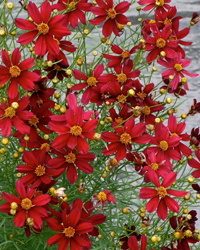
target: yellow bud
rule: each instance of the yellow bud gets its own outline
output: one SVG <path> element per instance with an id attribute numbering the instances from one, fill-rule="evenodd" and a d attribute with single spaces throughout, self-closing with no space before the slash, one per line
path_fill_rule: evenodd
<path id="1" fill-rule="evenodd" d="M 13 156 L 15 159 L 19 158 L 19 155 L 16 151 L 13 155 Z"/>
<path id="2" fill-rule="evenodd" d="M 29 141 L 29 136 L 27 134 L 25 137 L 24 135 L 24 140 L 27 141 Z"/>
<path id="3" fill-rule="evenodd" d="M 146 215 L 146 213 L 140 213 L 140 217 L 145 217 Z"/>
<path id="4" fill-rule="evenodd" d="M 87 29 L 86 29 L 82 32 L 86 35 L 87 35 L 91 32 Z"/>
<path id="5" fill-rule="evenodd" d="M 173 75 L 169 75 L 169 79 L 172 80 L 174 79 L 174 76 Z"/>
<path id="6" fill-rule="evenodd" d="M 107 101 L 105 103 L 107 106 L 111 104 L 109 103 L 111 102 Z"/>
<path id="7" fill-rule="evenodd" d="M 22 177 L 22 173 L 17 173 L 16 176 L 17 178 L 21 178 Z"/>
<path id="8" fill-rule="evenodd" d="M 133 24 L 131 22 L 127 22 L 127 26 L 129 27 Z"/>
<path id="9" fill-rule="evenodd" d="M 192 215 L 191 214 L 187 214 L 186 218 L 188 219 L 186 220 L 191 220 L 192 219 Z"/>
<path id="10" fill-rule="evenodd" d="M 18 109 L 19 108 L 19 104 L 17 102 L 13 102 L 11 105 L 12 108 L 14 109 Z"/>
<path id="11" fill-rule="evenodd" d="M 134 96 L 135 95 L 135 91 L 133 89 L 129 89 L 131 90 L 128 90 L 128 94 L 131 96 Z"/>
<path id="12" fill-rule="evenodd" d="M 157 71 L 158 69 L 155 65 L 152 69 L 153 71 Z"/>
<path id="13" fill-rule="evenodd" d="M 97 56 L 98 55 L 98 51 L 94 51 L 92 52 L 93 56 Z"/>
<path id="14" fill-rule="evenodd" d="M 53 187 L 52 187 L 49 189 L 50 193 L 55 194 L 53 193 L 57 190 Z"/>
<path id="15" fill-rule="evenodd" d="M 189 161 L 190 160 L 193 159 L 193 156 L 191 155 L 187 157 Z"/>
<path id="16" fill-rule="evenodd" d="M 106 179 L 108 175 L 106 174 L 108 173 L 104 173 L 100 176 L 102 176 L 102 178 Z"/>
<path id="17" fill-rule="evenodd" d="M 12 239 L 14 236 L 15 235 L 11 234 L 9 235 L 9 239 Z"/>
<path id="18" fill-rule="evenodd" d="M 183 113 L 182 112 L 181 117 L 182 119 L 186 119 L 187 118 L 187 114 Z"/>
<path id="19" fill-rule="evenodd" d="M 99 234 L 97 237 L 99 238 L 97 239 L 102 239 L 103 237 L 103 236 Z"/>
<path id="20" fill-rule="evenodd" d="M 62 114 L 66 113 L 67 110 L 66 107 L 62 106 L 60 109 L 60 111 Z"/>
<path id="21" fill-rule="evenodd" d="M 142 18 L 138 18 L 138 22 L 142 22 L 143 19 Z"/>
<path id="22" fill-rule="evenodd" d="M 56 111 L 60 110 L 61 106 L 57 104 L 54 106 L 54 108 Z"/>
<path id="23" fill-rule="evenodd" d="M 101 42 L 104 43 L 106 43 L 107 40 L 104 36 L 102 39 L 101 37 Z"/>
<path id="24" fill-rule="evenodd" d="M 60 98 L 60 93 L 55 93 L 54 96 L 56 99 Z"/>
<path id="25" fill-rule="evenodd" d="M 151 241 L 155 243 L 156 242 L 158 241 L 157 236 L 156 237 L 155 235 L 151 237 Z"/>
<path id="26" fill-rule="evenodd" d="M 60 81 L 58 79 L 54 78 L 53 80 L 52 78 L 52 83 L 55 84 L 56 84 Z"/>
<path id="27" fill-rule="evenodd" d="M 69 89 L 71 89 L 73 85 L 70 83 L 68 83 L 66 87 Z"/>
<path id="28" fill-rule="evenodd" d="M 184 233 L 186 237 L 192 237 L 192 231 L 190 230 L 186 230 Z"/>
<path id="29" fill-rule="evenodd" d="M 18 204 L 16 202 L 12 202 L 10 205 L 11 209 L 16 210 L 18 208 Z"/>
<path id="30" fill-rule="evenodd" d="M 155 118 L 155 123 L 157 123 L 157 124 L 161 122 L 161 119 L 159 118 Z"/>
<path id="31" fill-rule="evenodd" d="M 95 133 L 93 137 L 94 140 L 99 141 L 101 140 L 101 134 L 99 133 Z"/>
<path id="32" fill-rule="evenodd" d="M 46 134 L 42 137 L 46 140 L 50 139 L 49 138 L 49 135 L 47 134 Z"/>
<path id="33" fill-rule="evenodd" d="M 71 73 L 73 73 L 71 69 L 67 69 L 66 72 L 66 74 L 69 76 L 73 74 Z"/>
<path id="34" fill-rule="evenodd" d="M 165 51 L 161 51 L 160 54 L 161 57 L 165 57 L 166 56 L 166 52 Z"/>
<path id="35" fill-rule="evenodd" d="M 0 29 L 0 36 L 3 37 L 6 35 L 6 31 L 4 29 Z"/>
<path id="36" fill-rule="evenodd" d="M 111 43 L 111 40 L 107 39 L 106 41 L 106 45 L 111 45 L 112 41 Z"/>
<path id="37" fill-rule="evenodd" d="M 119 241 L 118 243 L 121 247 L 124 243 L 123 241 Z"/>
<path id="38" fill-rule="evenodd" d="M 135 10 L 140 11 L 141 9 L 141 7 L 139 6 L 135 8 L 137 9 Z"/>
<path id="39" fill-rule="evenodd" d="M 77 65 L 81 66 L 84 62 L 82 58 L 80 58 L 76 61 Z"/>
<path id="40" fill-rule="evenodd" d="M 184 197 L 185 200 L 189 200 L 191 197 L 191 193 L 189 191 Z"/>
<path id="41" fill-rule="evenodd" d="M 53 13 L 57 14 L 58 13 L 58 9 L 54 9 L 53 12 Z"/>
<path id="42" fill-rule="evenodd" d="M 100 124 L 103 125 L 106 123 L 104 121 L 100 121 Z"/>
<path id="43" fill-rule="evenodd" d="M 108 123 L 112 123 L 112 117 L 106 117 L 105 122 Z"/>
<path id="44" fill-rule="evenodd" d="M 200 195 L 199 192 L 196 196 L 197 199 L 200 199 Z"/>
<path id="45" fill-rule="evenodd" d="M 162 227 L 158 226 L 157 229 L 158 231 L 162 231 Z"/>
<path id="46" fill-rule="evenodd" d="M 200 240 L 200 234 L 198 234 L 197 237 L 198 240 Z"/>
<path id="47" fill-rule="evenodd" d="M 126 207 L 122 209 L 122 213 L 127 214 L 130 212 L 131 208 L 130 207 Z"/>
<path id="48" fill-rule="evenodd" d="M 15 36 L 17 34 L 16 31 L 12 31 L 10 34 L 13 36 Z"/>
<path id="49" fill-rule="evenodd" d="M 195 178 L 193 177 L 188 177 L 188 181 L 189 183 L 193 183 L 195 180 Z"/>
<path id="50" fill-rule="evenodd" d="M 172 104 L 173 99 L 170 97 L 169 96 L 166 100 L 166 103 L 170 104 L 171 102 Z"/>
<path id="51" fill-rule="evenodd" d="M 181 236 L 182 235 L 178 232 L 176 232 L 173 234 L 176 239 L 179 239 Z"/>
<path id="52" fill-rule="evenodd" d="M 16 210 L 14 209 L 10 209 L 10 213 L 11 215 L 15 215 L 16 214 Z"/>
<path id="53" fill-rule="evenodd" d="M 183 211 L 184 214 L 188 214 L 189 212 L 189 211 L 186 207 Z"/>
<path id="54" fill-rule="evenodd" d="M 8 138 L 3 138 L 1 142 L 3 145 L 7 145 L 9 142 Z"/>
<path id="55" fill-rule="evenodd" d="M 187 83 L 187 81 L 188 81 L 186 77 L 183 77 L 181 80 L 182 83 Z"/>
<path id="56" fill-rule="evenodd" d="M 7 8 L 10 10 L 12 10 L 14 8 L 14 4 L 12 2 L 8 2 L 7 4 Z"/>
<path id="57" fill-rule="evenodd" d="M 146 208 L 145 207 L 141 207 L 140 210 L 142 212 L 146 212 Z"/>
<path id="58" fill-rule="evenodd" d="M 115 237 L 116 235 L 116 233 L 114 232 L 112 232 L 110 233 L 111 237 Z"/>
<path id="59" fill-rule="evenodd" d="M 157 240 L 159 243 L 162 239 L 160 236 L 157 236 Z"/>
<path id="60" fill-rule="evenodd" d="M 66 197 L 61 200 L 63 201 L 67 201 L 68 199 L 67 195 Z"/>

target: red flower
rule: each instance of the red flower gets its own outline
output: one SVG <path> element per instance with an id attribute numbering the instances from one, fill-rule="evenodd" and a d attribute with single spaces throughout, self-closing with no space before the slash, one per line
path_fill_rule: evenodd
<path id="1" fill-rule="evenodd" d="M 198 160 L 197 162 L 197 160 L 193 158 L 188 160 L 188 165 L 189 163 L 190 167 L 198 169 L 192 172 L 192 176 L 196 178 L 200 178 L 200 153 L 199 155 L 197 150 L 195 153 L 195 154 Z"/>
<path id="2" fill-rule="evenodd" d="M 169 9 L 171 7 L 166 3 L 170 3 L 172 1 L 170 0 L 139 0 L 138 3 L 138 4 L 143 5 L 148 4 L 147 6 L 142 9 L 142 10 L 147 11 L 148 11 L 156 7 L 160 9 L 164 9 L 165 8 Z"/>
<path id="3" fill-rule="evenodd" d="M 165 67 L 170 68 L 161 73 L 164 79 L 169 79 L 169 76 L 173 76 L 174 77 L 172 81 L 170 83 L 170 87 L 174 90 L 177 88 L 179 83 L 183 77 L 185 77 L 184 73 L 185 74 L 191 77 L 196 77 L 200 74 L 190 73 L 184 69 L 182 68 L 189 66 L 191 63 L 192 62 L 188 59 L 182 60 L 182 54 L 178 52 L 177 57 L 173 58 L 166 58 L 165 57 L 166 61 L 160 58 L 159 60 L 158 58 L 158 63 Z M 185 90 L 189 90 L 189 85 L 188 87 L 187 81 L 184 85 Z"/>
<path id="4" fill-rule="evenodd" d="M 50 167 L 63 170 L 62 171 L 62 174 L 67 168 L 67 177 L 71 184 L 72 184 L 77 181 L 78 175 L 76 168 L 78 168 L 82 171 L 88 174 L 89 174 L 94 171 L 92 165 L 87 162 L 92 161 L 95 159 L 95 155 L 91 153 L 81 154 L 77 152 L 75 151 L 77 150 L 72 150 L 68 148 L 65 150 L 64 148 L 60 148 L 62 149 L 59 149 L 59 157 L 54 158 L 49 161 L 48 164 Z"/>
<path id="5" fill-rule="evenodd" d="M 113 195 L 112 194 L 109 190 L 104 190 L 98 193 L 95 193 L 93 196 L 95 197 L 91 200 L 93 201 L 97 200 L 97 202 L 95 206 L 96 207 L 100 204 L 102 205 L 102 209 L 101 210 L 104 208 L 105 204 L 110 204 L 112 202 L 116 204 L 117 204 L 116 199 L 115 201 L 115 196 Z"/>
<path id="6" fill-rule="evenodd" d="M 55 138 L 53 143 L 52 144 L 53 147 L 57 148 L 61 148 L 66 146 L 72 149 L 76 147 L 79 152 L 82 153 L 87 153 L 89 150 L 89 145 L 84 138 L 89 138 L 87 139 L 93 140 L 94 130 L 96 128 L 98 121 L 97 119 L 93 119 L 85 122 L 84 119 L 85 114 L 86 116 L 86 112 L 84 112 L 83 107 L 78 107 L 77 104 L 77 100 L 75 96 L 76 95 L 70 94 L 67 97 L 68 105 L 69 103 L 69 108 L 65 114 L 60 119 L 60 116 L 51 116 L 52 120 L 49 124 L 49 127 L 53 129 L 55 131 L 59 133 L 59 135 Z M 63 126 L 61 126 L 60 124 L 61 121 Z"/>
<path id="7" fill-rule="evenodd" d="M 117 152 L 115 158 L 116 156 L 117 161 L 123 160 L 126 156 L 127 152 L 127 149 L 129 152 L 132 148 L 131 144 L 133 143 L 131 142 L 140 143 L 148 143 L 151 139 L 150 135 L 142 135 L 146 130 L 145 125 L 144 123 L 140 123 L 136 125 L 135 124 L 135 119 L 131 117 L 124 125 L 124 127 L 121 127 L 115 128 L 115 133 L 109 132 L 104 132 L 102 135 L 102 139 L 107 142 L 112 142 L 101 152 L 105 155 L 110 155 L 116 152 Z M 114 127 L 118 125 L 117 123 L 113 123 Z"/>
<path id="8" fill-rule="evenodd" d="M 143 187 L 140 191 L 140 198 L 145 199 L 151 198 L 149 202 L 147 203 L 146 207 L 147 211 L 151 213 L 155 211 L 157 208 L 157 211 L 158 217 L 164 220 L 167 218 L 168 214 L 168 207 L 172 212 L 176 212 L 179 213 L 179 205 L 175 200 L 168 196 L 171 195 L 179 197 L 184 197 L 187 193 L 188 192 L 169 189 L 166 189 L 170 186 L 171 186 L 176 179 L 177 175 L 177 173 L 173 172 L 169 173 L 164 179 L 161 185 L 158 177 L 154 172 L 150 172 L 152 173 L 151 178 L 151 180 L 157 188 L 157 190 L 152 188 L 147 187 Z"/>
<path id="9" fill-rule="evenodd" d="M 44 218 L 48 216 L 46 209 L 42 207 L 47 204 L 51 199 L 50 195 L 46 194 L 35 197 L 34 196 L 36 192 L 36 190 L 31 188 L 27 188 L 27 191 L 21 181 L 20 179 L 16 184 L 16 188 L 17 192 L 20 197 L 20 198 L 12 194 L 11 194 L 4 192 L 3 198 L 8 202 L 0 206 L 0 211 L 6 213 L 14 215 L 14 223 L 16 227 L 22 227 L 26 225 L 30 225 L 34 227 L 33 228 L 37 230 L 42 228 Z"/>
<path id="10" fill-rule="evenodd" d="M 70 250 L 78 249 L 82 249 L 86 247 L 91 248 L 91 242 L 87 234 L 93 230 L 95 225 L 91 222 L 86 220 L 81 220 L 81 212 L 82 206 L 81 208 L 77 206 L 77 207 L 73 208 L 69 213 L 67 213 L 69 209 L 65 209 L 61 211 L 61 219 L 62 221 L 56 219 L 50 218 L 46 219 L 50 228 L 55 231 L 59 232 L 61 232 L 57 234 L 48 239 L 47 244 L 48 245 L 52 245 L 60 243 L 59 248 L 63 250 L 67 250 L 70 245 Z"/>
<path id="11" fill-rule="evenodd" d="M 115 53 L 119 55 L 117 56 L 108 54 L 104 54 L 103 52 L 103 56 L 107 59 L 112 60 L 106 65 L 109 67 L 116 67 L 118 68 L 121 63 L 125 65 L 127 65 L 133 61 L 130 58 L 130 56 L 136 52 L 136 50 L 140 48 L 140 45 L 134 47 L 130 50 L 124 50 L 117 45 L 112 44 L 111 46 L 111 50 Z"/>
<path id="12" fill-rule="evenodd" d="M 14 126 L 17 130 L 19 132 L 24 135 L 30 133 L 30 128 L 25 122 L 25 121 L 33 118 L 34 114 L 33 113 L 26 110 L 29 104 L 29 97 L 22 97 L 19 101 L 18 98 L 12 99 L 8 98 L 9 107 L 6 103 L 3 103 L 0 107 L 0 124 L 1 132 L 3 136 L 8 137 L 10 136 L 12 130 L 12 126 Z"/>
<path id="13" fill-rule="evenodd" d="M 154 37 L 151 36 L 144 32 L 145 46 L 145 50 L 147 51 L 151 51 L 148 55 L 146 59 L 148 63 L 150 63 L 156 59 L 160 54 L 163 50 L 166 54 L 166 57 L 171 58 L 173 58 L 177 56 L 177 54 L 175 50 L 177 47 L 178 46 L 177 41 L 173 40 L 172 41 L 168 41 L 169 37 L 171 34 L 171 25 L 166 25 L 161 32 L 159 30 L 156 24 L 152 23 L 154 24 L 151 24 L 151 30 L 153 34 Z"/>
<path id="14" fill-rule="evenodd" d="M 60 170 L 51 168 L 47 166 L 47 165 L 51 158 L 46 152 L 45 148 L 41 149 L 43 150 L 26 151 L 24 152 L 22 160 L 28 164 L 24 164 L 18 165 L 17 170 L 18 172 L 28 174 L 21 178 L 21 182 L 26 186 L 30 185 L 31 183 L 31 188 L 33 188 L 38 187 L 41 183 L 48 184 L 52 181 L 50 176 L 55 176 L 59 175 L 62 171 Z"/>
<path id="15" fill-rule="evenodd" d="M 151 141 L 150 143 L 158 146 L 156 147 L 150 147 L 145 151 L 149 152 L 152 150 L 159 155 L 159 159 L 170 161 L 171 158 L 177 161 L 181 160 L 182 155 L 180 153 L 177 149 L 174 149 L 174 147 L 178 146 L 180 142 L 181 138 L 178 136 L 171 136 L 169 132 L 169 129 L 161 123 L 159 123 L 155 128 L 155 137 L 152 137 Z"/>
<path id="16" fill-rule="evenodd" d="M 86 105 L 88 104 L 93 94 L 95 85 L 96 86 L 99 86 L 100 83 L 99 82 L 100 75 L 103 73 L 104 69 L 103 63 L 96 66 L 90 77 L 87 76 L 82 72 L 78 70 L 73 70 L 74 76 L 76 79 L 80 81 L 83 80 L 83 82 L 76 84 L 72 87 L 72 90 L 75 91 L 81 90 L 85 88 L 84 92 L 81 99 L 81 102 Z"/>
<path id="17" fill-rule="evenodd" d="M 131 4 L 126 1 L 122 2 L 118 4 L 114 7 L 114 1 L 110 0 L 106 2 L 102 0 L 96 0 L 97 4 L 101 7 L 91 7 L 91 12 L 96 15 L 99 15 L 92 20 L 88 20 L 94 25 L 96 25 L 100 24 L 105 21 L 104 26 L 103 24 L 102 34 L 106 37 L 110 36 L 113 31 L 116 36 L 120 36 L 120 35 L 118 31 L 118 24 L 127 24 L 128 20 L 126 16 L 122 14 L 122 13 L 126 12 Z"/>
<path id="18" fill-rule="evenodd" d="M 22 45 L 26 45 L 33 41 L 38 34 L 38 36 L 35 42 L 35 51 L 36 55 L 44 56 L 48 51 L 52 54 L 57 55 L 59 52 L 59 46 L 57 42 L 54 38 L 57 36 L 61 37 L 72 34 L 67 27 L 62 26 L 64 17 L 64 15 L 58 15 L 50 18 L 51 14 L 51 7 L 48 1 L 42 2 L 40 13 L 35 3 L 29 1 L 28 7 L 28 11 L 29 15 L 33 20 L 33 22 L 24 19 L 18 18 L 15 19 L 15 25 L 20 28 L 24 30 L 29 30 L 29 32 L 21 35 L 17 41 Z"/>
<path id="19" fill-rule="evenodd" d="M 57 4 L 52 5 L 52 9 L 56 9 L 60 11 L 61 11 L 65 10 L 66 12 L 64 16 L 64 23 L 62 23 L 66 26 L 68 26 L 69 22 L 71 24 L 72 28 L 75 28 L 77 25 L 78 27 L 78 20 L 82 21 L 80 22 L 86 25 L 85 11 L 86 12 L 90 11 L 92 4 L 90 3 L 86 3 L 89 1 L 87 0 L 59 0 Z"/>
<path id="20" fill-rule="evenodd" d="M 8 96 L 11 98 L 15 98 L 18 94 L 18 84 L 20 84 L 24 89 L 29 90 L 33 90 L 34 88 L 34 84 L 33 82 L 38 80 L 39 78 L 38 74 L 31 72 L 27 71 L 34 65 L 34 59 L 32 58 L 28 58 L 23 61 L 20 64 L 21 54 L 18 47 L 13 52 L 10 60 L 8 53 L 4 50 L 1 51 L 2 59 L 2 61 L 6 66 L 7 67 L 0 65 L 0 84 L 3 84 L 10 80 L 10 84 L 8 88 Z"/>

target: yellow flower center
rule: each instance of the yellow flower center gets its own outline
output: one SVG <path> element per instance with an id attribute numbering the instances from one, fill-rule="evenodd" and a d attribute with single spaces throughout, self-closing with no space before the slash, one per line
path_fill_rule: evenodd
<path id="1" fill-rule="evenodd" d="M 182 66 L 180 64 L 176 64 L 175 63 L 174 68 L 176 71 L 181 71 L 182 70 Z"/>
<path id="2" fill-rule="evenodd" d="M 103 193 L 105 192 L 100 192 L 97 196 L 98 200 L 102 202 L 102 201 L 106 201 L 107 199 L 107 194 Z"/>
<path id="3" fill-rule="evenodd" d="M 72 11 L 76 9 L 76 4 L 78 4 L 74 1 L 73 1 L 67 4 L 67 11 L 66 9 L 67 12 Z"/>
<path id="4" fill-rule="evenodd" d="M 69 226 L 69 227 L 64 229 L 63 234 L 64 232 L 65 236 L 70 238 L 74 236 L 75 232 L 75 229 L 73 227 Z"/>
<path id="5" fill-rule="evenodd" d="M 159 146 L 163 151 L 166 151 L 168 148 L 168 143 L 165 141 L 160 141 Z"/>
<path id="6" fill-rule="evenodd" d="M 9 70 L 9 72 L 11 75 L 11 77 L 15 78 L 19 76 L 21 73 L 21 71 L 19 67 L 14 65 L 15 66 L 11 66 Z"/>
<path id="7" fill-rule="evenodd" d="M 46 152 L 49 152 L 50 150 L 50 145 L 47 143 L 43 143 L 40 148 L 42 148 L 40 149 L 46 148 Z"/>
<path id="8" fill-rule="evenodd" d="M 71 127 L 70 131 L 72 135 L 79 136 L 82 134 L 82 128 L 79 126 L 75 126 Z"/>
<path id="9" fill-rule="evenodd" d="M 140 93 L 137 93 L 137 96 L 143 100 L 146 98 L 147 94 L 142 92 L 138 92 Z"/>
<path id="10" fill-rule="evenodd" d="M 56 71 L 62 71 L 62 69 L 59 65 L 55 65 L 54 68 Z"/>
<path id="11" fill-rule="evenodd" d="M 123 122 L 123 118 L 119 117 L 117 118 L 115 118 L 115 122 L 119 124 L 121 124 Z"/>
<path id="12" fill-rule="evenodd" d="M 124 29 L 124 25 L 120 24 L 117 25 L 117 26 L 119 30 L 123 30 Z"/>
<path id="13" fill-rule="evenodd" d="M 151 23 L 156 23 L 156 21 L 152 19 L 148 22 Z"/>
<path id="14" fill-rule="evenodd" d="M 172 23 L 171 19 L 166 18 L 163 23 L 164 23 L 164 25 L 172 24 Z"/>
<path id="15" fill-rule="evenodd" d="M 170 138 L 174 136 L 179 136 L 175 133 L 172 133 L 170 136 Z"/>
<path id="16" fill-rule="evenodd" d="M 38 25 L 37 28 L 37 29 L 39 32 L 40 33 L 44 35 L 46 35 L 49 31 L 49 27 L 46 23 L 42 23 Z"/>
<path id="17" fill-rule="evenodd" d="M 157 191 L 159 196 L 162 198 L 164 198 L 167 194 L 167 193 L 166 189 L 162 186 L 158 187 Z"/>
<path id="18" fill-rule="evenodd" d="M 155 4 L 157 7 L 162 6 L 165 4 L 164 0 L 156 0 L 155 3 Z"/>
<path id="19" fill-rule="evenodd" d="M 76 160 L 76 155 L 72 153 L 69 153 L 69 154 L 65 156 L 66 160 L 66 162 L 70 163 L 74 163 Z"/>
<path id="20" fill-rule="evenodd" d="M 131 136 L 127 133 L 123 133 L 120 138 L 120 140 L 123 144 L 127 144 L 131 143 Z"/>
<path id="21" fill-rule="evenodd" d="M 160 166 L 156 163 L 152 163 L 150 166 L 152 169 L 156 171 L 159 167 Z"/>
<path id="22" fill-rule="evenodd" d="M 7 107 L 9 108 L 5 109 L 5 115 L 6 117 L 10 117 L 11 118 L 15 116 L 15 110 L 11 107 Z"/>
<path id="23" fill-rule="evenodd" d="M 97 82 L 97 79 L 94 77 L 89 77 L 87 80 L 87 84 L 90 86 L 95 86 Z"/>
<path id="24" fill-rule="evenodd" d="M 109 164 L 114 167 L 118 166 L 118 161 L 114 158 L 113 158 L 109 160 Z"/>
<path id="25" fill-rule="evenodd" d="M 107 17 L 113 19 L 116 17 L 116 13 L 115 9 L 110 9 L 112 8 L 108 9 L 107 13 Z"/>
<path id="26" fill-rule="evenodd" d="M 117 77 L 117 81 L 120 83 L 125 83 L 127 80 L 127 78 L 126 74 L 122 73 L 120 73 Z"/>
<path id="27" fill-rule="evenodd" d="M 156 45 L 158 48 L 162 48 L 166 46 L 166 41 L 162 38 L 158 38 L 156 41 Z"/>
<path id="28" fill-rule="evenodd" d="M 36 171 L 34 171 L 37 176 L 41 176 L 45 174 L 45 167 L 40 165 L 38 165 L 35 170 Z"/>
<path id="29" fill-rule="evenodd" d="M 129 51 L 125 50 L 126 51 L 123 51 L 121 55 L 123 59 L 129 58 L 130 56 L 130 55 Z"/>
<path id="30" fill-rule="evenodd" d="M 120 95 L 116 98 L 119 102 L 124 103 L 127 101 L 125 96 L 123 94 L 121 95 Z"/>
<path id="31" fill-rule="evenodd" d="M 28 210 L 33 206 L 31 200 L 27 198 L 26 198 L 24 199 L 23 199 L 21 203 L 21 207 L 26 210 Z"/>
<path id="32" fill-rule="evenodd" d="M 142 109 L 142 113 L 145 115 L 149 115 L 151 112 L 150 108 L 147 106 Z"/>
<path id="33" fill-rule="evenodd" d="M 39 119 L 35 116 L 31 118 L 28 122 L 31 126 L 34 125 L 35 127 L 38 122 L 39 124 Z"/>

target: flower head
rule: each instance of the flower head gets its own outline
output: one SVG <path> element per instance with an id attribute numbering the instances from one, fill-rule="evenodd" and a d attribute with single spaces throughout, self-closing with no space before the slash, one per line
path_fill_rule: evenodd
<path id="1" fill-rule="evenodd" d="M 93 195 L 94 197 L 92 200 L 92 201 L 97 200 L 97 202 L 95 206 L 96 207 L 100 204 L 102 205 L 102 209 L 104 208 L 105 204 L 110 204 L 112 202 L 116 204 L 117 204 L 116 199 L 115 201 L 115 196 L 113 195 L 112 194 L 109 190 L 104 190 L 98 193 L 96 193 Z"/>

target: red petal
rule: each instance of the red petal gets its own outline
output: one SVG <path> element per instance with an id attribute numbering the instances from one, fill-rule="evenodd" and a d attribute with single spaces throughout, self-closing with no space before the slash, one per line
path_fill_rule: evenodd
<path id="1" fill-rule="evenodd" d="M 23 227 L 25 225 L 26 217 L 26 210 L 22 209 L 24 210 L 19 210 L 21 211 L 17 212 L 14 218 L 14 223 L 16 227 Z"/>
<path id="2" fill-rule="evenodd" d="M 158 195 L 154 197 L 147 203 L 146 207 L 147 211 L 151 213 L 155 211 L 158 206 L 159 200 L 159 196 Z"/>
<path id="3" fill-rule="evenodd" d="M 168 214 L 167 213 L 167 207 L 165 203 L 164 199 L 161 199 L 158 205 L 157 211 L 158 217 L 162 219 L 163 220 L 165 220 L 166 219 Z"/>
<path id="4" fill-rule="evenodd" d="M 151 198 L 157 195 L 157 191 L 155 189 L 147 187 L 143 187 L 140 191 L 139 197 L 143 199 L 146 199 Z"/>

